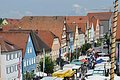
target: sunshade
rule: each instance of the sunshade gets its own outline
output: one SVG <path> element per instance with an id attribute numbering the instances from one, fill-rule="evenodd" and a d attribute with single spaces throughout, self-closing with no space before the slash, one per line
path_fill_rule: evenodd
<path id="1" fill-rule="evenodd" d="M 79 61 L 74 61 L 70 63 L 72 64 L 79 65 L 83 64 L 83 62 Z"/>
<path id="2" fill-rule="evenodd" d="M 79 61 L 83 62 L 87 62 L 89 61 L 85 59 L 83 59 Z"/>
<path id="3" fill-rule="evenodd" d="M 73 76 L 75 72 L 71 70 L 63 70 L 55 72 L 51 75 L 54 77 L 62 78 L 67 77 L 72 77 Z"/>
<path id="4" fill-rule="evenodd" d="M 100 59 L 96 61 L 96 65 L 97 64 L 104 62 L 104 60 L 102 59 Z"/>

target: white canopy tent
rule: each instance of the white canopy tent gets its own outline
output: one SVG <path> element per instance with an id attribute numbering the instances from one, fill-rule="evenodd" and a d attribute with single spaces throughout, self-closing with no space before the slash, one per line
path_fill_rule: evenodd
<path id="1" fill-rule="evenodd" d="M 47 74 L 42 72 L 36 72 L 36 74 L 35 72 L 36 76 L 41 76 L 42 77 L 47 76 Z"/>
<path id="2" fill-rule="evenodd" d="M 51 77 L 45 77 L 40 80 L 63 80 L 63 78 Z"/>

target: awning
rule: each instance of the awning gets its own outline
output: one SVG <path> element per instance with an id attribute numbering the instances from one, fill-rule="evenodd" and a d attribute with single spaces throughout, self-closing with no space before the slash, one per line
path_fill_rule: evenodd
<path id="1" fill-rule="evenodd" d="M 89 61 L 85 59 L 83 59 L 79 61 L 83 62 L 87 62 Z"/>
<path id="2" fill-rule="evenodd" d="M 96 65 L 97 64 L 104 62 L 104 60 L 102 59 L 100 59 L 96 61 Z"/>
<path id="3" fill-rule="evenodd" d="M 71 64 L 79 65 L 83 64 L 83 62 L 71 62 Z"/>
<path id="4" fill-rule="evenodd" d="M 47 77 L 49 76 L 43 78 L 40 80 L 63 80 L 63 78 L 51 77 Z"/>
<path id="5" fill-rule="evenodd" d="M 73 76 L 75 72 L 71 70 L 60 70 L 55 72 L 51 75 L 54 77 L 62 78 L 67 77 L 72 77 Z"/>
<path id="6" fill-rule="evenodd" d="M 42 72 L 36 72 L 35 75 L 38 76 L 42 76 L 40 77 L 44 76 L 47 76 L 47 74 Z"/>

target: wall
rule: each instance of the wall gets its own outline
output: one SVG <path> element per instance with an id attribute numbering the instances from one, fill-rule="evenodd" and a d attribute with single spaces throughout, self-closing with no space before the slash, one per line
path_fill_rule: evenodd
<path id="1" fill-rule="evenodd" d="M 53 42 L 51 54 L 52 56 L 52 60 L 57 60 L 55 59 L 59 57 L 59 53 L 60 45 L 58 38 L 55 38 Z"/>
<path id="2" fill-rule="evenodd" d="M 19 63 L 20 60 L 20 77 L 21 75 L 20 79 L 22 79 L 22 69 L 21 65 L 22 67 L 21 61 L 22 63 L 22 51 L 19 50 L 19 51 L 10 52 L 6 53 L 2 53 L 1 58 L 2 62 L 1 63 L 1 69 L 2 75 L 1 73 L 2 79 L 3 80 L 10 80 L 14 79 L 12 80 L 17 79 L 18 80 L 18 71 L 19 73 L 18 68 L 15 72 L 15 64 L 17 66 Z M 6 60 L 6 58 L 7 56 L 5 55 L 9 54 L 7 55 L 11 54 L 18 54 L 18 57 L 10 60 Z M 11 68 L 13 71 L 9 73 L 7 73 L 7 68 L 8 66 L 10 70 L 10 66 Z M 12 66 L 13 67 L 11 67 L 11 66 Z"/>
<path id="3" fill-rule="evenodd" d="M 103 26 L 103 30 L 101 27 L 101 32 L 102 30 L 104 35 L 106 33 L 109 32 L 109 21 L 107 20 L 103 20 L 105 21 L 100 21 L 101 24 L 99 25 Z"/>
<path id="4" fill-rule="evenodd" d="M 64 57 L 64 56 L 67 52 L 67 45 L 66 47 L 67 43 L 66 38 L 67 38 L 66 29 L 66 25 L 64 25 L 63 30 L 61 43 L 62 54 L 60 55 Z"/>
<path id="5" fill-rule="evenodd" d="M 85 35 L 83 34 L 79 34 L 79 47 L 81 47 L 84 43 L 85 45 Z"/>
<path id="6" fill-rule="evenodd" d="M 25 71 L 31 72 L 33 70 L 37 71 L 36 70 L 36 56 L 35 52 L 32 41 L 30 36 L 29 36 L 26 47 L 26 49 L 23 61 L 23 73 L 27 72 Z"/>
<path id="7" fill-rule="evenodd" d="M 78 39 L 79 39 L 78 26 L 76 26 L 76 29 L 74 41 L 74 49 L 76 49 L 76 47 L 77 47 L 79 43 Z"/>

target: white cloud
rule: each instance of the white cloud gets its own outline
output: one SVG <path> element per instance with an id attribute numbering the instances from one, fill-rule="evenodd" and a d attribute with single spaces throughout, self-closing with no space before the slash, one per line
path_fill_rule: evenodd
<path id="1" fill-rule="evenodd" d="M 25 14 L 26 15 L 31 16 L 29 15 L 33 15 L 33 13 L 29 11 L 26 11 Z"/>
<path id="2" fill-rule="evenodd" d="M 80 5 L 76 4 L 74 4 L 73 7 L 76 8 L 80 8 Z"/>
<path id="3" fill-rule="evenodd" d="M 80 5 L 76 4 L 74 4 L 73 7 L 73 11 L 75 11 L 75 14 L 80 14 L 80 9 L 81 9 Z"/>

